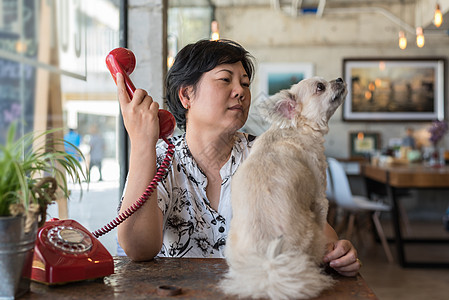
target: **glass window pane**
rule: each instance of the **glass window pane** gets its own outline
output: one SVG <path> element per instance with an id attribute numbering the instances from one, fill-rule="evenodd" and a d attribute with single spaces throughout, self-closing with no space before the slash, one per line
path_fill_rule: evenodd
<path id="1" fill-rule="evenodd" d="M 79 186 L 71 185 L 71 198 L 68 202 L 68 216 L 60 215 L 65 210 L 64 205 L 50 205 L 48 212 L 50 217 L 68 217 L 76 220 L 91 231 L 97 230 L 116 216 L 116 209 L 119 198 L 119 169 L 117 155 L 117 128 L 119 112 L 115 85 L 105 65 L 105 56 L 114 48 L 119 47 L 119 34 L 120 0 L 70 0 L 58 1 L 36 0 L 0 0 L 0 143 L 4 142 L 5 134 L 10 124 L 15 121 L 19 122 L 21 133 L 44 130 L 48 128 L 62 128 L 58 136 L 63 137 L 71 129 L 80 135 L 79 146 L 86 156 L 88 162 L 92 163 L 91 182 L 88 191 L 85 183 L 81 200 Z M 113 232 L 99 239 L 112 254 L 116 253 L 115 233 Z"/>

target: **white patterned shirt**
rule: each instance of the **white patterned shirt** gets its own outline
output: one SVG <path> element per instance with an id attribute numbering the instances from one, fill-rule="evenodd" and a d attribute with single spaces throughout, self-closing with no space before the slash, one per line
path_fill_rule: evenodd
<path id="1" fill-rule="evenodd" d="M 231 202 L 231 177 L 236 171 L 238 167 L 247 157 L 255 138 L 250 135 L 238 132 L 235 136 L 235 142 L 229 159 L 221 169 L 220 174 L 222 179 L 219 206 L 217 211 L 211 207 L 206 195 L 207 179 L 192 156 L 185 140 L 185 134 L 170 140 L 175 146 L 175 152 L 167 173 L 157 187 L 158 195 L 158 205 L 163 213 L 163 245 L 158 256 L 165 257 L 224 257 L 224 249 L 232 215 Z M 164 142 L 157 145 L 157 164 L 160 165 L 164 159 L 167 147 Z"/>

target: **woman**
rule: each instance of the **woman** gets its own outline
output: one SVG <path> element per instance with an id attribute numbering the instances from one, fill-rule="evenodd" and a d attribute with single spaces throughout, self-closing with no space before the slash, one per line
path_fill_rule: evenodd
<path id="1" fill-rule="evenodd" d="M 166 101 L 180 128 L 185 130 L 185 135 L 171 139 L 176 150 L 167 174 L 146 204 L 118 228 L 118 241 L 128 256 L 134 260 L 148 260 L 157 255 L 181 257 L 222 257 L 231 216 L 230 193 L 230 178 L 249 153 L 254 137 L 238 132 L 247 120 L 251 100 L 250 85 L 254 72 L 253 60 L 249 53 L 235 42 L 222 40 L 217 42 L 204 40 L 186 46 L 178 54 L 166 80 Z M 125 125 L 131 141 L 130 165 L 127 183 L 121 206 L 122 212 L 140 197 L 155 174 L 157 164 L 163 157 L 167 147 L 164 143 L 156 146 L 159 130 L 157 114 L 159 107 L 145 91 L 138 89 L 131 100 L 127 94 L 122 76 L 117 76 L 119 100 Z M 355 276 L 361 266 L 355 249 L 349 241 L 338 239 L 334 230 L 328 225 L 323 229 L 329 241 L 329 251 L 323 260 L 342 275 Z"/>

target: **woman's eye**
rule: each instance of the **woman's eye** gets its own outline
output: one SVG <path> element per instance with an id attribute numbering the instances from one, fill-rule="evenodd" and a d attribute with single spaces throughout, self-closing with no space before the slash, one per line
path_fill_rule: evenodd
<path id="1" fill-rule="evenodd" d="M 221 78 L 221 80 L 226 82 L 230 82 L 230 79 L 228 78 Z"/>
<path id="2" fill-rule="evenodd" d="M 241 86 L 248 87 L 250 86 L 250 83 L 248 83 L 245 82 L 241 84 L 243 85 Z"/>
<path id="3" fill-rule="evenodd" d="M 319 91 L 320 92 L 325 90 L 325 85 L 321 83 L 318 83 L 317 86 L 317 91 Z"/>

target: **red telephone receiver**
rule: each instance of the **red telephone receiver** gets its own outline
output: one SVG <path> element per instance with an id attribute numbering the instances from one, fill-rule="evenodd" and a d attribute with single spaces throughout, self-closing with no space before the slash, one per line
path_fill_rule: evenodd
<path id="1" fill-rule="evenodd" d="M 131 50 L 124 48 L 116 48 L 109 53 L 106 58 L 106 64 L 116 84 L 117 82 L 116 75 L 119 71 L 124 76 L 125 80 L 126 89 L 131 99 L 136 89 L 129 76 L 135 68 L 136 64 L 136 60 L 135 56 Z M 160 109 L 158 114 L 159 118 L 160 132 L 160 138 L 166 138 L 172 134 L 174 130 L 176 123 L 174 118 L 172 114 L 166 110 Z"/>
<path id="2" fill-rule="evenodd" d="M 101 229 L 91 233 L 79 223 L 73 220 L 63 220 L 53 219 L 45 223 L 43 227 L 39 229 L 38 236 L 35 245 L 31 276 L 31 280 L 51 285 L 96 278 L 106 276 L 114 273 L 113 258 L 97 238 L 107 233 L 124 221 L 142 206 L 150 196 L 167 171 L 169 165 L 174 153 L 174 146 L 167 138 L 174 132 L 175 120 L 171 113 L 161 109 L 159 113 L 160 136 L 168 145 L 167 152 L 164 160 L 158 169 L 156 174 L 144 193 L 138 200 L 125 211 Z M 133 71 L 136 63 L 135 56 L 130 50 L 123 48 L 118 48 L 111 51 L 106 58 L 106 63 L 115 82 L 117 72 L 121 72 L 124 76 L 128 94 L 132 98 L 135 88 L 128 75 Z"/>

